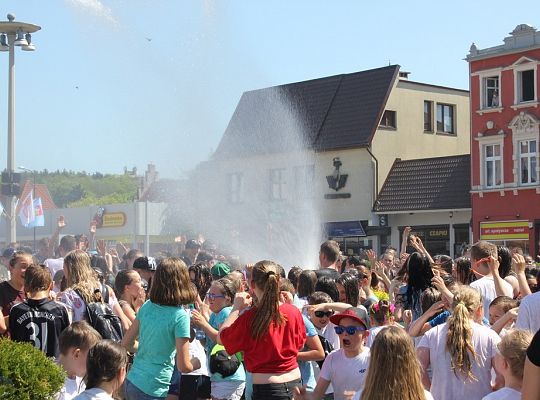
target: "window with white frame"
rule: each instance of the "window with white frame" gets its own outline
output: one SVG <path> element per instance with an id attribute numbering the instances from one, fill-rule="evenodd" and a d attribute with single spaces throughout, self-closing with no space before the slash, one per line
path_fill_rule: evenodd
<path id="1" fill-rule="evenodd" d="M 286 185 L 286 181 L 285 176 L 286 169 L 282 168 L 277 169 L 270 169 L 270 200 L 285 200 Z"/>
<path id="2" fill-rule="evenodd" d="M 502 168 L 501 144 L 485 144 L 484 147 L 484 179 L 485 187 L 489 188 L 494 187 L 498 187 L 502 185 Z"/>
<path id="3" fill-rule="evenodd" d="M 495 108 L 500 107 L 501 104 L 500 99 L 499 76 L 489 76 L 482 79 L 483 88 L 482 91 L 482 108 Z"/>
<path id="4" fill-rule="evenodd" d="M 242 187 L 243 173 L 232 173 L 228 175 L 228 199 L 229 203 L 240 203 L 242 199 L 241 198 Z"/>
<path id="5" fill-rule="evenodd" d="M 314 194 L 314 165 L 310 164 L 312 165 L 298 166 L 294 168 L 295 185 L 296 193 L 297 197 L 302 198 L 312 198 Z"/>
<path id="6" fill-rule="evenodd" d="M 519 158 L 520 184 L 524 185 L 533 184 L 537 183 L 537 174 L 536 170 L 537 160 L 537 140 L 523 140 L 519 142 Z"/>
<path id="7" fill-rule="evenodd" d="M 453 105 L 438 103 L 437 106 L 437 132 L 442 133 L 455 134 L 455 106 Z"/>

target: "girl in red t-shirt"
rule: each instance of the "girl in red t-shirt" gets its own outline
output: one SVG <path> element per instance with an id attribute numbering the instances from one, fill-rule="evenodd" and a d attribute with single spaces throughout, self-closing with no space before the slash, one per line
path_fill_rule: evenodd
<path id="1" fill-rule="evenodd" d="M 299 350 L 303 347 L 306 339 L 305 327 L 301 313 L 295 306 L 280 302 L 279 282 L 280 278 L 278 265 L 271 261 L 259 261 L 253 268 L 252 278 L 250 285 L 254 294 L 257 298 L 257 305 L 253 306 L 252 298 L 247 292 L 236 293 L 232 310 L 229 316 L 221 326 L 217 340 L 224 345 L 228 354 L 232 354 L 243 351 L 246 369 L 252 373 L 253 389 L 253 398 L 260 399 L 285 400 L 292 399 L 294 387 L 301 385 L 300 374 L 296 358 Z"/>

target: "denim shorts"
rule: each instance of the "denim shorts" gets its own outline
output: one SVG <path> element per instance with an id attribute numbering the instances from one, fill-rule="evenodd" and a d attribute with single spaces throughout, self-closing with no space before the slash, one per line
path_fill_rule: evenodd
<path id="1" fill-rule="evenodd" d="M 293 398 L 294 391 L 295 387 L 301 387 L 301 379 L 296 380 L 284 383 L 260 384 L 253 384 L 253 389 L 252 400 L 289 400 Z"/>
<path id="2" fill-rule="evenodd" d="M 162 400 L 166 397 L 157 397 L 147 394 L 138 388 L 126 378 L 125 383 L 125 400 Z"/>

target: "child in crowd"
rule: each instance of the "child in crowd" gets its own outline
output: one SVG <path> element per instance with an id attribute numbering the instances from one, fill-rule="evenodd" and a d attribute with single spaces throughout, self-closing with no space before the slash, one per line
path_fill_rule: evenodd
<path id="1" fill-rule="evenodd" d="M 89 350 L 86 365 L 87 374 L 85 379 L 86 385 L 86 390 L 74 398 L 74 400 L 113 400 L 113 395 L 121 386 L 126 376 L 126 368 L 128 360 L 126 350 L 118 343 L 108 340 L 102 340 L 95 345 Z"/>
<path id="2" fill-rule="evenodd" d="M 483 312 L 482 299 L 478 291 L 463 285 L 454 296 L 453 313 L 444 324 L 439 325 L 425 333 L 420 342 L 417 349 L 418 358 L 422 367 L 422 376 L 424 387 L 430 390 L 436 400 L 459 399 L 464 398 L 477 399 L 481 398 L 492 391 L 491 380 L 491 370 L 497 350 L 496 345 L 500 342 L 500 338 L 493 330 L 480 324 Z M 431 365 L 433 374 L 431 382 L 426 372 Z M 500 384 L 498 378 L 495 384 Z"/>
<path id="3" fill-rule="evenodd" d="M 149 299 L 140 309 L 130 328 L 125 334 L 122 343 L 129 351 L 134 350 L 135 340 L 139 339 L 137 352 L 132 366 L 128 374 L 125 387 L 126 400 L 133 400 L 148 397 L 153 398 L 166 397 L 172 377 L 174 366 L 174 357 L 176 349 L 176 362 L 181 372 L 190 372 L 200 367 L 200 361 L 196 359 L 190 359 L 189 350 L 190 326 L 189 318 L 186 311 L 181 305 L 186 305 L 194 302 L 197 296 L 196 288 L 191 284 L 187 268 L 179 258 L 165 258 L 158 265 L 150 288 Z"/>
<path id="4" fill-rule="evenodd" d="M 369 330 L 369 335 L 366 342 L 366 347 L 371 347 L 375 338 L 380 331 L 387 327 L 395 324 L 393 315 L 395 310 L 394 304 L 390 303 L 386 300 L 381 300 L 377 303 L 375 303 L 370 306 L 370 311 L 369 311 L 371 326 L 372 326 Z"/>
<path id="5" fill-rule="evenodd" d="M 43 265 L 32 264 L 25 270 L 24 285 L 27 296 L 26 300 L 14 306 L 10 311 L 9 326 L 12 340 L 32 343 L 37 348 L 44 352 L 49 357 L 59 357 L 59 347 L 58 340 L 61 333 L 70 323 L 67 308 L 63 305 L 49 298 L 52 287 L 52 279 L 48 268 Z"/>
<path id="6" fill-rule="evenodd" d="M 495 362 L 494 366 L 497 372 L 504 378 L 505 386 L 502 388 L 484 397 L 483 400 L 517 400 L 521 399 L 521 392 L 523 377 L 525 361 L 527 350 L 532 340 L 532 335 L 529 331 L 516 329 L 508 332 L 497 346 L 499 351 L 495 358 Z"/>
<path id="7" fill-rule="evenodd" d="M 312 308 L 308 308 L 309 318 L 317 330 L 318 334 L 323 337 L 332 345 L 333 349 L 338 349 L 340 346 L 340 342 L 339 337 L 333 329 L 333 324 L 330 323 L 330 317 L 334 314 L 334 310 L 326 310 L 324 311 L 320 310 L 316 311 Z M 308 299 L 308 304 L 310 305 L 327 304 L 332 303 L 332 298 L 327 294 L 323 292 L 314 292 Z"/>
<path id="8" fill-rule="evenodd" d="M 210 313 L 209 318 L 205 317 L 204 312 L 192 311 L 192 323 L 204 331 L 206 335 L 206 343 L 207 353 L 209 357 L 217 341 L 217 336 L 219 329 L 230 313 L 232 309 L 232 302 L 236 293 L 236 284 L 226 277 L 213 281 L 206 296 Z M 244 366 L 240 364 L 237 370 L 232 375 L 224 376 L 219 372 L 213 370 L 210 378 L 212 399 L 240 399 L 244 390 L 246 378 Z"/>
<path id="9" fill-rule="evenodd" d="M 334 400 L 344 400 L 349 398 L 352 394 L 362 391 L 369 364 L 370 353 L 369 348 L 364 346 L 364 342 L 369 334 L 366 321 L 362 320 L 353 310 L 348 310 L 330 317 L 336 333 L 340 336 L 341 348 L 331 353 L 326 359 L 321 370 L 315 390 L 309 393 L 306 388 L 296 389 L 295 398 L 299 400 L 307 399 L 319 400 L 324 398 L 327 389 L 331 383 L 333 387 Z"/>
<path id="10" fill-rule="evenodd" d="M 512 328 L 517 316 L 517 311 L 519 306 L 519 302 L 507 296 L 498 296 L 490 303 L 489 310 L 489 322 L 492 329 L 502 337 Z"/>
<path id="11" fill-rule="evenodd" d="M 89 349 L 102 339 L 99 333 L 95 330 L 85 321 L 72 322 L 73 323 L 61 332 L 59 339 L 59 355 L 58 362 L 64 369 L 67 375 L 63 387 L 58 395 L 57 400 L 70 400 L 85 389 L 82 379 L 86 374 L 86 362 Z"/>
<path id="12" fill-rule="evenodd" d="M 402 400 L 433 400 L 431 394 L 422 387 L 420 365 L 416 356 L 413 342 L 404 329 L 398 326 L 388 326 L 379 333 L 370 348 L 370 366 L 368 370 L 363 391 L 355 392 L 354 400 L 366 399 L 371 400 L 385 400 L 398 398 Z"/>

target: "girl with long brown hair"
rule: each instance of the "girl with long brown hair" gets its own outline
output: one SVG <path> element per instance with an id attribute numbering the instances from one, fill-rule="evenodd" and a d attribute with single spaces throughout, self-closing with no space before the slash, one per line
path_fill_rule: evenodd
<path id="1" fill-rule="evenodd" d="M 292 399 L 294 387 L 301 386 L 300 373 L 297 361 L 297 354 L 304 344 L 306 339 L 305 327 L 302 316 L 297 308 L 280 300 L 280 278 L 278 265 L 271 261 L 260 261 L 254 265 L 250 286 L 257 299 L 257 305 L 252 307 L 253 301 L 252 296 L 245 292 L 237 293 L 233 304 L 233 308 L 227 319 L 221 326 L 218 336 L 218 342 L 223 344 L 228 354 L 232 354 L 242 351 L 244 355 L 244 362 L 247 370 L 252 373 L 253 389 L 253 399 Z"/>
<path id="2" fill-rule="evenodd" d="M 402 400 L 418 400 L 422 399 L 429 400 L 433 399 L 430 393 L 424 390 L 421 379 L 421 368 L 416 356 L 412 340 L 403 328 L 396 326 L 389 326 L 378 333 L 372 344 L 370 358 L 370 364 L 368 370 L 363 392 L 357 393 L 354 399 L 369 400 L 385 400 L 389 399 Z"/>
<path id="3" fill-rule="evenodd" d="M 434 397 L 439 400 L 468 398 L 473 399 L 479 399 L 492 392 L 491 381 L 491 373 L 500 337 L 491 329 L 480 324 L 483 314 L 483 305 L 480 293 L 469 287 L 464 286 L 460 288 L 454 296 L 453 307 L 453 312 L 446 323 L 437 326 L 425 333 L 418 346 L 417 354 L 423 369 L 422 379 L 425 388 L 430 390 Z M 426 371 L 431 364 L 433 375 L 431 383 Z M 499 378 L 496 384 L 501 384 Z"/>

